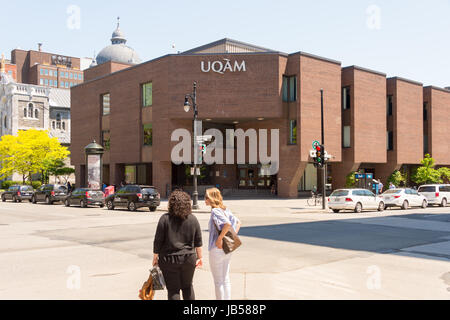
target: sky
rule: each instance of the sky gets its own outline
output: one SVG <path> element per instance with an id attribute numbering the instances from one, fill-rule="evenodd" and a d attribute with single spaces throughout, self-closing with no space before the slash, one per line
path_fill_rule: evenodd
<path id="1" fill-rule="evenodd" d="M 10 58 L 10 51 L 16 48 L 37 50 L 37 43 L 43 43 L 43 51 L 79 57 L 91 57 L 110 43 L 111 35 L 120 16 L 120 27 L 128 40 L 127 44 L 136 50 L 143 62 L 168 54 L 186 50 L 224 38 L 229 38 L 287 53 L 302 51 L 342 62 L 342 66 L 355 65 L 386 73 L 388 77 L 397 76 L 441 87 L 450 86 L 450 0 L 432 0 L 428 1 L 404 0 L 387 1 L 375 0 L 309 1 L 297 0 L 231 0 L 227 1 L 205 0 L 174 0 L 156 1 L 152 0 L 102 1 L 71 0 L 9 1 L 2 0 L 0 7 L 2 13 L 0 47 L 6 58 Z"/>

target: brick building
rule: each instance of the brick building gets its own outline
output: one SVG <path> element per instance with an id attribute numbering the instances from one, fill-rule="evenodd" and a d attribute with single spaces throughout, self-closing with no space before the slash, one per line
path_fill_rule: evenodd
<path id="1" fill-rule="evenodd" d="M 328 180 L 334 188 L 344 186 L 346 174 L 360 169 L 373 173 L 384 181 L 393 170 L 406 165 L 418 165 L 426 148 L 433 154 L 433 148 L 439 143 L 439 151 L 435 151 L 439 165 L 450 164 L 448 149 L 448 126 L 443 123 L 450 121 L 450 91 L 433 87 L 422 87 L 421 83 L 399 78 L 386 79 L 386 74 L 355 66 L 342 68 L 340 62 L 302 52 L 288 54 L 227 39 L 225 39 L 178 54 L 171 54 L 136 65 L 111 60 L 85 70 L 85 82 L 71 89 L 72 123 L 72 163 L 76 169 L 77 184 L 85 184 L 85 166 L 84 147 L 94 139 L 102 142 L 106 149 L 104 157 L 104 182 L 115 185 L 121 182 L 153 184 L 159 188 L 163 196 L 175 185 L 183 185 L 187 190 L 191 181 L 189 164 L 174 165 L 171 160 L 171 150 L 179 141 L 170 141 L 173 130 L 184 128 L 192 132 L 192 112 L 183 112 L 184 96 L 192 91 L 192 84 L 196 80 L 198 89 L 198 116 L 203 122 L 203 129 L 215 128 L 226 134 L 226 129 L 261 129 L 279 129 L 279 170 L 276 176 L 266 176 L 259 155 L 256 164 L 215 164 L 202 166 L 200 184 L 204 187 L 219 184 L 225 191 L 254 189 L 266 190 L 275 182 L 280 197 L 296 197 L 299 191 L 310 190 L 321 181 L 309 155 L 312 141 L 321 138 L 320 89 L 324 91 L 325 141 L 327 152 L 333 156 L 330 162 Z M 424 102 L 429 110 L 425 119 Z"/>
<path id="2" fill-rule="evenodd" d="M 63 88 L 67 89 L 73 86 L 83 82 L 84 78 L 83 72 L 80 68 L 80 58 L 65 56 L 59 54 L 49 53 L 41 51 L 41 45 L 38 51 L 31 50 L 27 51 L 19 49 L 15 49 L 11 51 L 11 63 L 16 65 L 17 73 L 17 78 L 14 80 L 20 83 L 31 84 L 51 87 L 56 88 Z"/>

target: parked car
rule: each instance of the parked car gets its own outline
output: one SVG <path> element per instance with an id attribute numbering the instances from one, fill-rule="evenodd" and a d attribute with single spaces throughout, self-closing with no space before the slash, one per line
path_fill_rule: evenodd
<path id="1" fill-rule="evenodd" d="M 385 204 L 385 208 L 390 207 L 400 207 L 405 210 L 411 207 L 420 207 L 425 208 L 429 205 L 426 197 L 420 194 L 415 190 L 408 188 L 397 188 L 395 189 L 390 189 L 386 191 L 382 194 L 383 200 Z"/>
<path id="2" fill-rule="evenodd" d="M 338 213 L 342 210 L 352 210 L 357 213 L 359 213 L 363 210 L 374 210 L 383 211 L 385 206 L 382 196 L 377 196 L 369 190 L 365 189 L 338 189 L 333 192 L 328 199 L 328 204 L 329 208 L 333 210 L 334 213 Z"/>
<path id="3" fill-rule="evenodd" d="M 46 184 L 34 191 L 31 201 L 35 204 L 39 202 L 44 202 L 47 204 L 52 204 L 55 202 L 64 201 L 68 194 L 68 190 L 66 186 L 62 185 L 52 184 Z"/>
<path id="4" fill-rule="evenodd" d="M 24 185 L 16 185 L 14 186 L 10 186 L 8 190 L 4 192 L 3 193 L 1 197 L 2 201 L 4 202 L 9 199 L 13 201 L 14 202 L 22 202 L 22 200 L 27 200 L 31 201 L 31 198 L 33 194 L 34 190 L 32 186 Z"/>
<path id="5" fill-rule="evenodd" d="M 428 185 L 423 185 L 419 187 L 418 192 L 427 198 L 428 205 L 439 205 L 445 208 L 450 200 L 450 184 L 430 184 Z"/>
<path id="6" fill-rule="evenodd" d="M 135 211 L 139 208 L 144 207 L 148 207 L 150 211 L 154 212 L 160 204 L 160 195 L 158 191 L 155 187 L 151 186 L 137 185 L 127 185 L 118 190 L 117 192 L 108 196 L 105 200 L 106 205 L 109 210 L 114 210 L 115 207 L 125 207 L 131 211 Z"/>
<path id="7" fill-rule="evenodd" d="M 66 207 L 73 205 L 80 205 L 83 209 L 90 205 L 97 205 L 103 208 L 104 206 L 104 193 L 101 191 L 97 191 L 87 188 L 78 188 L 68 194 L 64 200 L 64 203 Z"/>

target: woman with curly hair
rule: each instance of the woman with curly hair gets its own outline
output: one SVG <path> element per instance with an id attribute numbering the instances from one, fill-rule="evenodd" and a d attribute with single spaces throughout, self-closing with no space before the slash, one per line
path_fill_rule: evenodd
<path id="1" fill-rule="evenodd" d="M 232 253 L 226 254 L 223 250 L 222 242 L 224 237 L 231 228 L 233 228 L 237 235 L 241 226 L 241 223 L 238 218 L 234 216 L 230 210 L 224 206 L 221 192 L 216 188 L 206 189 L 205 200 L 205 204 L 211 207 L 211 214 L 209 222 L 209 257 L 210 267 L 214 281 L 216 298 L 218 300 L 231 300 L 231 284 L 229 274 L 231 257 Z"/>
<path id="2" fill-rule="evenodd" d="M 157 228 L 154 241 L 154 247 L 153 266 L 159 265 L 165 279 L 169 300 L 180 300 L 180 289 L 182 292 L 184 300 L 195 300 L 195 296 L 192 283 L 194 272 L 196 267 L 202 267 L 202 238 L 200 226 L 196 217 L 192 213 L 190 196 L 187 193 L 177 190 L 170 195 L 168 205 L 168 213 L 164 214 L 160 219 Z"/>

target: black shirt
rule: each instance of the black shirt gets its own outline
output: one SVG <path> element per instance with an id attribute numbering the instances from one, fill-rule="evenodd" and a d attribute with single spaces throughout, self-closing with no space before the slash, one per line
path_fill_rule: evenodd
<path id="1" fill-rule="evenodd" d="M 183 255 L 195 253 L 195 248 L 202 247 L 202 237 L 199 223 L 196 217 L 191 214 L 184 220 L 177 217 L 171 216 L 167 213 L 160 218 L 157 228 L 154 241 L 154 248 L 153 252 L 160 255 L 160 257 L 168 256 Z"/>

